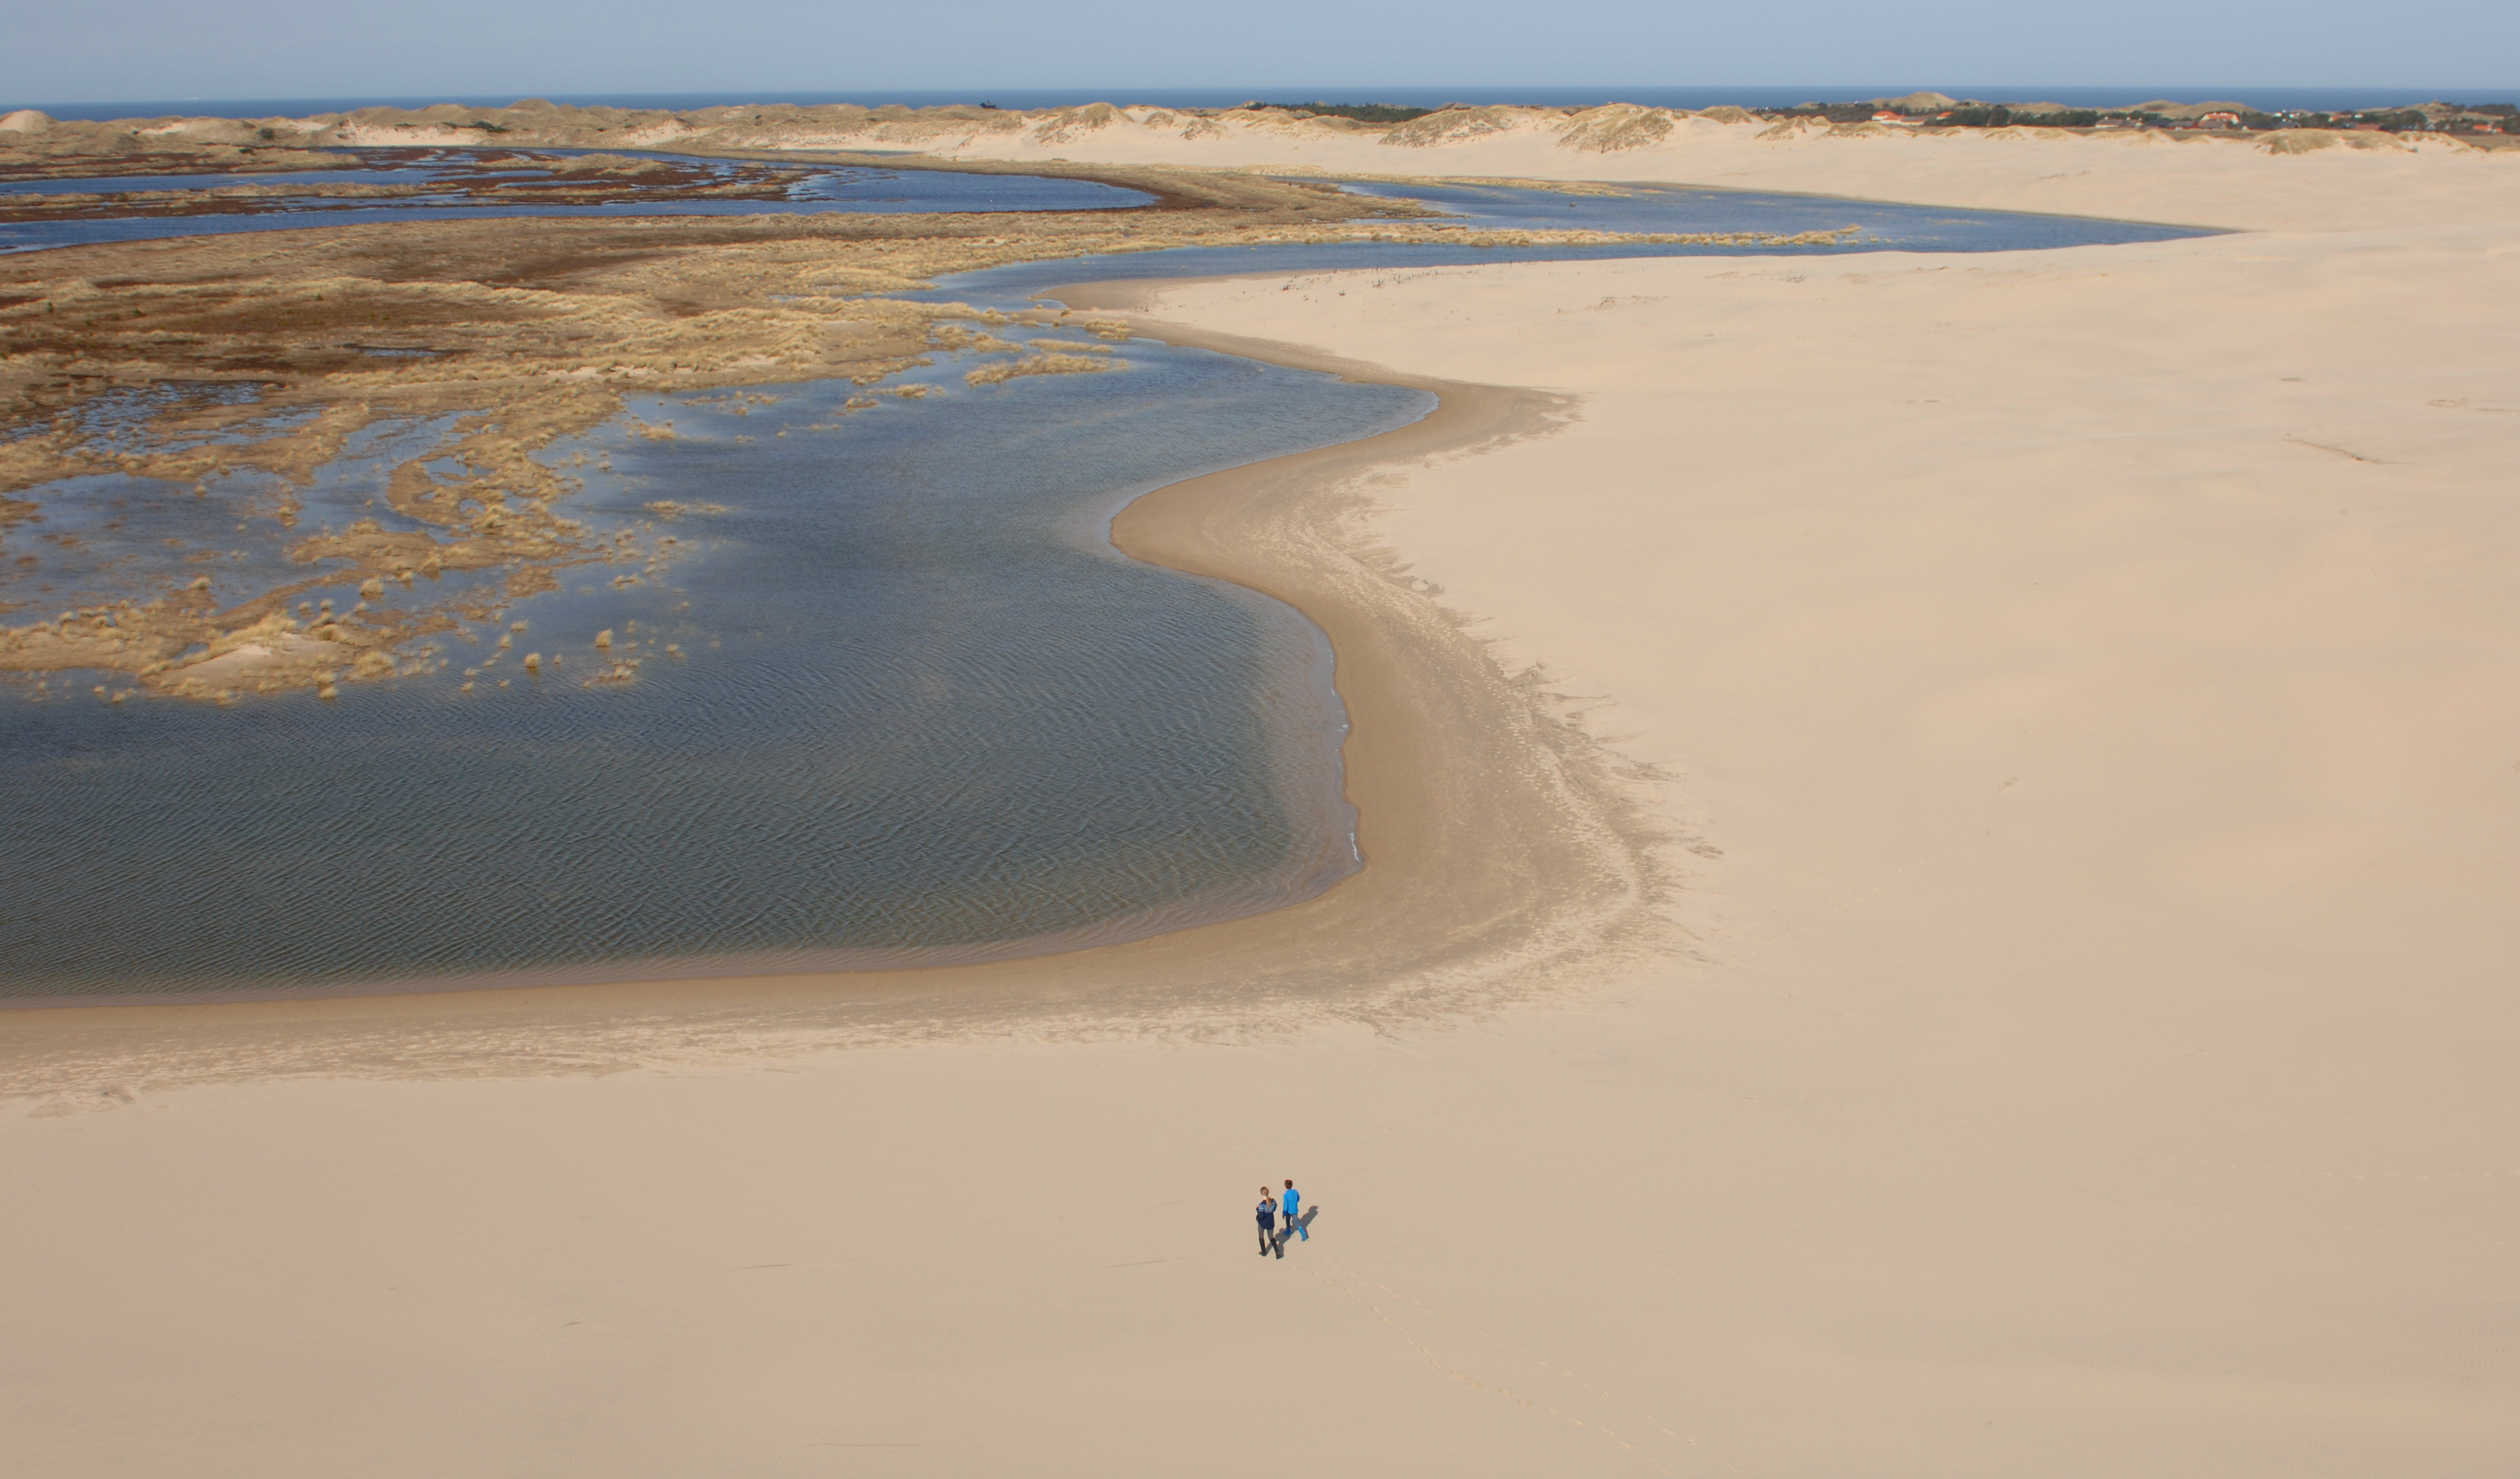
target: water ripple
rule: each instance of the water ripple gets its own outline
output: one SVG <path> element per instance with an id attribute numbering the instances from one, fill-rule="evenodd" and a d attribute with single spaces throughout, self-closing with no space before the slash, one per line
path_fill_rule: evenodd
<path id="1" fill-rule="evenodd" d="M 1125 935 L 1274 906 L 1316 892 L 1351 864 L 1335 761 L 1342 725 L 1320 634 L 1292 611 L 1242 589 L 1131 562 L 1083 536 L 1133 491 L 1209 469 L 1371 433 L 1420 413 L 1423 396 L 1145 345 L 1127 374 L 1040 380 L 974 393 L 938 369 L 952 394 L 837 417 L 849 385 L 783 387 L 779 405 L 739 421 L 689 401 L 669 408 L 686 439 L 654 444 L 608 430 L 588 440 L 614 462 L 579 501 L 590 518 L 630 523 L 660 496 L 732 510 L 676 526 L 687 552 L 660 582 L 619 591 L 600 576 L 518 606 L 539 649 L 565 659 L 537 679 L 504 664 L 467 695 L 454 671 L 219 708 L 0 695 L 0 995 L 268 990 L 664 957 L 904 950 L 984 952 L 1042 936 Z M 633 684 L 587 689 L 569 676 L 607 626 L 648 658 Z M 149 508 L 134 485 L 115 513 L 144 537 Z M 365 498 L 361 470 L 341 468 L 323 485 Z"/>

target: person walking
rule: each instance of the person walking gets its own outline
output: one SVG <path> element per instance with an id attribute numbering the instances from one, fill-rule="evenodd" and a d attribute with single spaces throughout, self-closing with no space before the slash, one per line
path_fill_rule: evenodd
<path id="1" fill-rule="evenodd" d="M 1261 1189 L 1261 1199 L 1255 1210 L 1258 1226 L 1259 1247 L 1258 1251 L 1261 1256 L 1267 1256 L 1273 1252 L 1282 1259 L 1282 1249 L 1275 1235 L 1275 1226 L 1278 1204 L 1265 1184 Z"/>
<path id="2" fill-rule="evenodd" d="M 1304 1240 L 1309 1241 L 1309 1229 L 1304 1227 L 1299 1218 L 1301 1194 L 1290 1178 L 1285 1180 L 1283 1193 L 1280 1200 L 1280 1208 L 1284 1222 L 1284 1230 L 1280 1239 L 1282 1246 L 1285 1232 L 1299 1236 Z"/>

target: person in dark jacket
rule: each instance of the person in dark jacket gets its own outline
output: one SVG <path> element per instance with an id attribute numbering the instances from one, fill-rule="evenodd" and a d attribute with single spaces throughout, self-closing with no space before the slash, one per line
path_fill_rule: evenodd
<path id="1" fill-rule="evenodd" d="M 1282 1259 L 1282 1249 L 1275 1234 L 1276 1218 L 1278 1205 L 1269 1188 L 1264 1185 L 1261 1189 L 1261 1199 L 1255 1210 L 1258 1226 L 1259 1252 L 1264 1257 L 1274 1252 Z"/>

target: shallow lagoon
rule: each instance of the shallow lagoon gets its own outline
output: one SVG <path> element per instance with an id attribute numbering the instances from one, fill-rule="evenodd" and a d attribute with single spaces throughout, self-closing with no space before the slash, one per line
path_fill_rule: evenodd
<path id="1" fill-rule="evenodd" d="M 1854 226 L 1862 232 L 1855 245 L 1875 250 L 1887 247 L 1943 252 L 2000 250 L 2154 240 L 2199 233 L 2192 228 L 2014 211 L 1975 210 L 1823 196 L 1779 194 L 1657 183 L 1587 184 L 1568 192 L 1491 184 L 1349 181 L 1341 189 L 1380 199 L 1417 201 L 1459 218 L 1464 227 L 1591 230 L 1642 233 L 1756 232 L 1783 236 Z"/>
<path id="2" fill-rule="evenodd" d="M 1520 247 L 1370 242 L 1168 249 L 1030 262 L 941 279 L 935 292 L 902 296 L 1004 305 L 1070 284 L 1106 281 L 1541 261 L 1672 256 L 1833 254 L 1892 251 L 1982 253 L 2150 242 L 2218 234 L 2203 228 L 2021 212 L 1969 210 L 1816 197 L 1626 184 L 1625 200 L 1568 196 L 1555 191 L 1511 187 L 1400 186 L 1347 182 L 1342 188 L 1423 202 L 1456 215 L 1462 230 L 1579 229 L 1655 234 L 1794 236 L 1855 225 L 1860 231 L 1840 245 L 1764 246 L 1642 241 Z"/>
<path id="3" fill-rule="evenodd" d="M 678 433 L 661 442 L 613 425 L 572 448 L 609 458 L 568 512 L 675 545 L 636 586 L 594 565 L 444 643 L 445 671 L 218 708 L 177 701 L 100 702 L 79 684 L 0 688 L 0 997 L 251 993 L 470 976 L 565 980 L 631 971 L 985 958 L 1247 914 L 1309 897 L 1357 866 L 1336 759 L 1344 721 L 1319 629 L 1276 601 L 1119 557 L 1104 536 L 1110 515 L 1137 493 L 1196 473 L 1369 435 L 1424 414 L 1429 397 L 1136 341 L 1126 370 L 965 388 L 953 357 L 915 375 L 948 393 L 845 412 L 846 383 L 780 387 L 770 407 L 706 394 L 631 408 Z M 1081 280 L 1603 255 L 1761 253 L 1743 248 L 1491 249 L 1363 244 L 1157 252 L 1028 264 L 943 281 L 929 297 L 1005 305 Z M 61 604 L 114 595 L 151 538 L 227 541 L 187 488 L 95 479 L 80 500 L 94 555 Z M 2190 232 L 2069 218 L 1872 207 L 1867 243 L 1975 250 L 2155 239 Z M 1680 191 L 1649 204 L 1703 230 L 1768 230 L 1739 211 L 1812 211 L 1821 226 L 1856 223 L 1850 203 Z M 362 517 L 404 429 L 386 428 L 335 466 L 306 500 L 305 523 Z M 240 585 L 269 580 L 279 531 L 236 532 Z M 1444 205 L 1537 212 L 1565 197 L 1527 192 Z M 586 680 L 635 650 L 643 665 L 626 685 Z M 509 620 L 529 624 L 503 663 L 487 663 Z M 536 677 L 516 665 L 528 648 L 562 659 Z M 694 509 L 666 525 L 648 506 L 670 500 Z"/>
<path id="4" fill-rule="evenodd" d="M 175 701 L 0 698 L 0 991 L 21 997 L 97 991 L 243 991 L 488 972 L 615 974 L 626 961 L 753 954 L 788 963 L 986 957 L 1049 936 L 1111 940 L 1269 907 L 1313 894 L 1357 865 L 1335 756 L 1344 729 L 1320 633 L 1292 610 L 1233 586 L 1125 560 L 1104 538 L 1109 516 L 1134 493 L 1184 476 L 1404 424 L 1430 398 L 1148 344 L 1125 371 L 1029 380 L 839 415 L 848 385 L 777 388 L 770 408 L 643 401 L 640 414 L 676 423 L 677 440 L 652 441 L 609 429 L 588 444 L 611 459 L 572 511 L 673 532 L 678 553 L 643 584 L 617 589 L 612 565 L 563 569 L 564 590 L 525 600 L 450 646 L 447 671 L 220 708 Z M 307 522 L 362 512 L 375 463 L 340 467 L 307 506 Z M 645 660 L 635 682 L 588 686 L 605 627 Z M 459 690 L 510 618 L 530 623 L 508 659 Z M 644 506 L 668 498 L 726 507 L 659 526 Z M 564 657 L 536 678 L 515 666 L 525 647 Z"/>
<path id="5" fill-rule="evenodd" d="M 547 182 L 557 177 L 524 160 L 474 168 L 470 150 L 366 151 L 355 156 L 379 167 L 257 174 L 208 174 L 0 181 L 0 197 L 215 189 L 223 186 L 447 185 L 446 191 L 389 201 L 314 195 L 274 197 L 253 213 L 133 216 L 0 223 L 0 253 L 123 241 L 334 225 L 497 216 L 754 215 L 758 214 L 1019 212 L 1119 209 L 1148 205 L 1152 196 L 1091 180 L 818 163 L 808 160 L 762 162 L 637 153 L 716 176 L 766 167 L 811 171 L 777 200 L 620 200 L 588 205 L 510 204 L 465 198 L 462 186 Z M 535 150 L 532 156 L 557 158 L 598 151 Z"/>

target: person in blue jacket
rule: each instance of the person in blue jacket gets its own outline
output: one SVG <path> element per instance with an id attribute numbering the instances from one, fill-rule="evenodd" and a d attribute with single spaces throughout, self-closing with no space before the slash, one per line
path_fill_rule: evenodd
<path id="1" fill-rule="evenodd" d="M 1261 1189 L 1261 1199 L 1255 1210 L 1257 1219 L 1260 1256 L 1267 1256 L 1273 1252 L 1282 1259 L 1282 1249 L 1274 1233 L 1278 1204 L 1265 1184 Z"/>
<path id="2" fill-rule="evenodd" d="M 1290 1178 L 1285 1180 L 1283 1193 L 1280 1200 L 1280 1208 L 1284 1224 L 1284 1232 L 1299 1236 L 1304 1240 L 1309 1240 L 1309 1232 L 1299 1220 L 1301 1194 Z M 1282 1233 L 1281 1242 L 1284 1239 Z"/>

